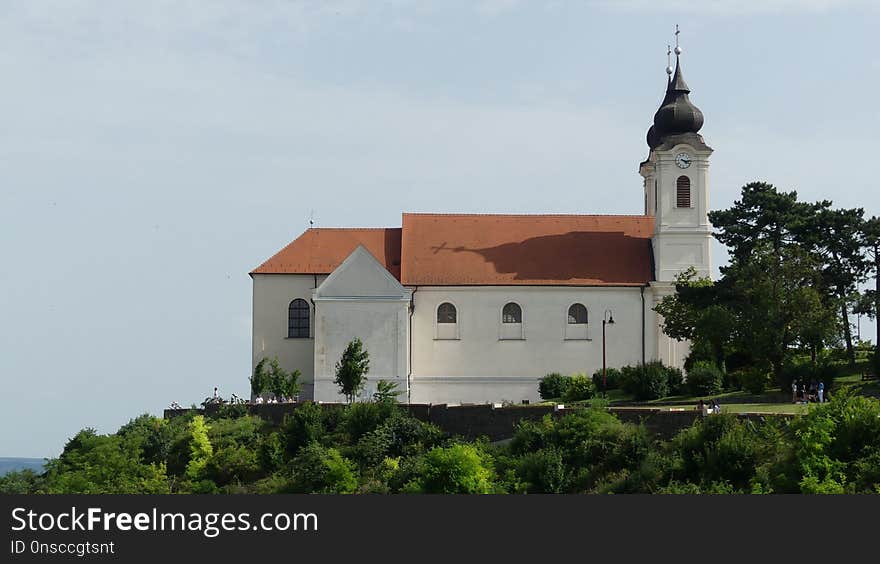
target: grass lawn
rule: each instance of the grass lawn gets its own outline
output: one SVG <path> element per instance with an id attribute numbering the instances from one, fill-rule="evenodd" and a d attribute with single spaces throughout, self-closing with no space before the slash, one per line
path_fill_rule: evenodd
<path id="1" fill-rule="evenodd" d="M 794 404 L 790 403 L 783 403 L 771 404 L 763 403 L 741 404 L 721 404 L 722 413 L 773 413 L 796 414 L 806 414 L 810 406 L 803 404 Z"/>

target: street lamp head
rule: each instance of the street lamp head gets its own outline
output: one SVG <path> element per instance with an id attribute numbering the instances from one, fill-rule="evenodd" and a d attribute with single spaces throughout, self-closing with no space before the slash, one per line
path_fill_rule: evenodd
<path id="1" fill-rule="evenodd" d="M 613 318 L 613 314 L 609 317 L 608 324 L 614 324 L 615 322 Z"/>

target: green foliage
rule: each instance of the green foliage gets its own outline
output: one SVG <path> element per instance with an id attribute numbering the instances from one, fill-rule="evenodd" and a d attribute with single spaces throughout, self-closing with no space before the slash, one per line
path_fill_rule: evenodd
<path id="1" fill-rule="evenodd" d="M 30 469 L 26 469 L 21 471 L 11 472 L 4 475 L 0 475 L 0 493 L 5 495 L 12 494 L 16 495 L 41 493 L 44 489 L 43 482 L 43 478 Z"/>
<path id="2" fill-rule="evenodd" d="M 568 386 L 566 388 L 562 399 L 567 402 L 575 402 L 589 399 L 594 396 L 596 391 L 591 378 L 584 374 L 575 374 L 569 378 Z"/>
<path id="3" fill-rule="evenodd" d="M 880 401 L 840 389 L 829 403 L 812 405 L 806 415 L 750 421 L 730 414 L 704 417 L 669 441 L 659 441 L 642 426 L 624 423 L 604 408 L 593 407 L 519 423 L 510 442 L 503 444 L 449 438 L 435 426 L 418 421 L 395 403 L 358 403 L 347 407 L 305 404 L 289 415 L 280 427 L 255 417 L 215 418 L 209 422 L 194 413 L 164 421 L 145 415 L 132 420 L 112 435 L 99 435 L 87 428 L 71 438 L 60 457 L 49 462 L 43 475 L 19 471 L 0 478 L 0 493 L 12 493 L 468 493 L 880 493 Z"/>
<path id="4" fill-rule="evenodd" d="M 398 397 L 403 393 L 398 388 L 398 383 L 387 380 L 381 379 L 377 381 L 376 391 L 374 394 L 374 400 L 378 402 L 396 402 Z"/>
<path id="5" fill-rule="evenodd" d="M 338 385 L 340 393 L 344 395 L 350 404 L 361 391 L 367 380 L 366 375 L 369 370 L 369 354 L 364 348 L 361 340 L 357 338 L 348 344 L 336 366 L 336 374 L 334 382 Z"/>
<path id="6" fill-rule="evenodd" d="M 700 396 L 705 396 L 717 394 L 722 391 L 723 381 L 723 374 L 714 363 L 706 362 L 696 362 L 688 373 L 687 382 L 688 389 L 693 395 Z"/>
<path id="7" fill-rule="evenodd" d="M 344 494 L 353 493 L 357 488 L 358 483 L 356 469 L 353 463 L 342 456 L 336 448 L 325 448 L 316 443 L 312 443 L 301 450 L 291 463 L 292 480 L 287 484 L 286 493 L 321 493 Z"/>
<path id="8" fill-rule="evenodd" d="M 141 456 L 141 449 L 137 440 L 128 440 L 116 435 L 97 435 L 91 428 L 80 432 L 67 443 L 60 457 L 48 463 L 44 488 L 46 493 L 70 493 L 91 494 L 114 493 L 169 493 L 169 486 L 164 463 L 158 464 L 143 464 Z"/>
<path id="9" fill-rule="evenodd" d="M 268 359 L 264 357 L 257 364 L 254 369 L 253 373 L 250 377 L 251 391 L 254 396 L 259 396 L 268 391 L 269 387 L 269 377 L 267 367 Z"/>
<path id="10" fill-rule="evenodd" d="M 390 418 L 398 414 L 400 409 L 396 404 L 384 402 L 378 403 L 368 403 L 363 402 L 351 404 L 345 408 L 341 423 L 341 427 L 347 434 L 351 441 L 355 442 L 366 434 L 374 430 Z"/>
<path id="11" fill-rule="evenodd" d="M 743 389 L 753 394 L 760 394 L 764 392 L 767 387 L 771 384 L 772 378 L 770 374 L 764 369 L 759 366 L 753 366 L 742 369 L 736 372 L 736 380 Z"/>
<path id="12" fill-rule="evenodd" d="M 301 392 L 301 385 L 299 381 L 302 373 L 296 369 L 291 372 L 286 371 L 281 367 L 277 356 L 270 359 L 264 357 L 258 362 L 250 379 L 251 385 L 251 392 L 255 397 L 267 393 L 271 393 L 277 398 L 291 398 Z"/>
<path id="13" fill-rule="evenodd" d="M 321 442 L 325 434 L 325 421 L 326 415 L 321 406 L 312 402 L 306 402 L 284 418 L 282 425 L 282 435 L 286 450 L 291 456 L 296 455 L 301 448 L 313 442 Z"/>
<path id="14" fill-rule="evenodd" d="M 421 454 L 428 449 L 438 445 L 443 437 L 442 431 L 434 425 L 422 422 L 399 413 L 387 419 L 377 427 L 361 436 L 356 446 L 357 458 L 368 465 L 378 463 L 387 458 L 396 458 Z"/>
<path id="15" fill-rule="evenodd" d="M 677 395 L 683 392 L 685 387 L 684 384 L 684 377 L 681 369 L 674 367 L 666 367 L 668 391 L 668 395 Z"/>
<path id="16" fill-rule="evenodd" d="M 594 372 L 592 378 L 596 390 L 599 391 L 619 389 L 621 380 L 621 371 L 616 368 L 611 368 L 609 367 L 605 369 L 604 379 L 603 376 L 603 371 L 601 368 Z"/>
<path id="17" fill-rule="evenodd" d="M 427 452 L 421 460 L 419 477 L 406 485 L 405 490 L 410 493 L 450 494 L 486 494 L 494 492 L 493 475 L 493 462 L 491 456 L 471 444 L 455 444 L 448 447 L 436 447 Z"/>
<path id="18" fill-rule="evenodd" d="M 198 415 L 193 418 L 188 427 L 190 438 L 189 443 L 190 457 L 186 467 L 185 476 L 195 483 L 204 478 L 205 470 L 208 461 L 213 453 L 213 447 L 208 436 L 208 427 L 203 416 Z"/>
<path id="19" fill-rule="evenodd" d="M 545 450 L 524 453 L 516 462 L 515 474 L 522 486 L 519 490 L 525 493 L 564 493 L 567 480 L 567 472 L 561 452 L 557 448 L 552 447 Z"/>
<path id="20" fill-rule="evenodd" d="M 648 400 L 657 399 L 669 395 L 669 382 L 670 378 L 666 367 L 658 361 L 648 363 L 622 367 L 621 372 L 621 388 L 626 392 L 633 395 L 638 400 Z"/>
<path id="21" fill-rule="evenodd" d="M 541 398 L 545 400 L 558 399 L 563 397 L 569 382 L 569 377 L 563 375 L 558 373 L 550 373 L 543 377 L 539 381 L 539 393 Z"/>

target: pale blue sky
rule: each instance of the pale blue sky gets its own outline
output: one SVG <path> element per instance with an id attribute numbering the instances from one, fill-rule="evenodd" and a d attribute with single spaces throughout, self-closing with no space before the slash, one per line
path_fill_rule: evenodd
<path id="1" fill-rule="evenodd" d="M 485 212 L 642 213 L 642 193 L 637 168 L 648 152 L 644 137 L 665 88 L 666 47 L 676 23 L 682 25 L 683 67 L 694 101 L 705 113 L 704 139 L 715 148 L 711 171 L 712 208 L 729 207 L 743 183 L 760 178 L 803 195 L 880 213 L 875 159 L 880 152 L 880 58 L 877 2 L 821 0 L 645 0 L 561 2 L 343 1 L 7 1 L 0 4 L 0 370 L 4 406 L 0 411 L 0 456 L 57 456 L 66 439 L 86 425 L 107 433 L 143 411 L 159 414 L 170 402 L 199 403 L 217 384 L 224 395 L 249 392 L 251 284 L 246 273 L 302 232 L 313 209 L 319 226 L 399 226 L 402 211 Z"/>

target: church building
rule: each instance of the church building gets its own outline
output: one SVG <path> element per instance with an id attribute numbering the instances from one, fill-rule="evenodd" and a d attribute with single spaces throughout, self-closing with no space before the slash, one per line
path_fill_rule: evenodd
<path id="1" fill-rule="evenodd" d="M 603 327 L 607 365 L 613 367 L 659 360 L 681 368 L 689 345 L 665 336 L 653 307 L 674 289 L 675 276 L 692 266 L 701 277 L 710 275 L 711 227 L 708 220 L 708 165 L 712 150 L 699 134 L 704 116 L 690 100 L 676 46 L 676 68 L 669 67 L 666 93 L 647 134 L 648 158 L 638 166 L 643 180 L 644 208 L 639 215 L 515 215 L 403 213 L 400 227 L 368 229 L 350 228 L 311 228 L 251 272 L 253 283 L 253 366 L 262 359 L 277 357 L 283 369 L 302 372 L 303 400 L 344 401 L 333 381 L 337 363 L 350 340 L 360 337 L 371 359 L 364 399 L 371 397 L 380 378 L 397 383 L 401 401 L 416 403 L 473 403 L 538 401 L 538 380 L 550 372 L 591 374 L 603 366 Z"/>

